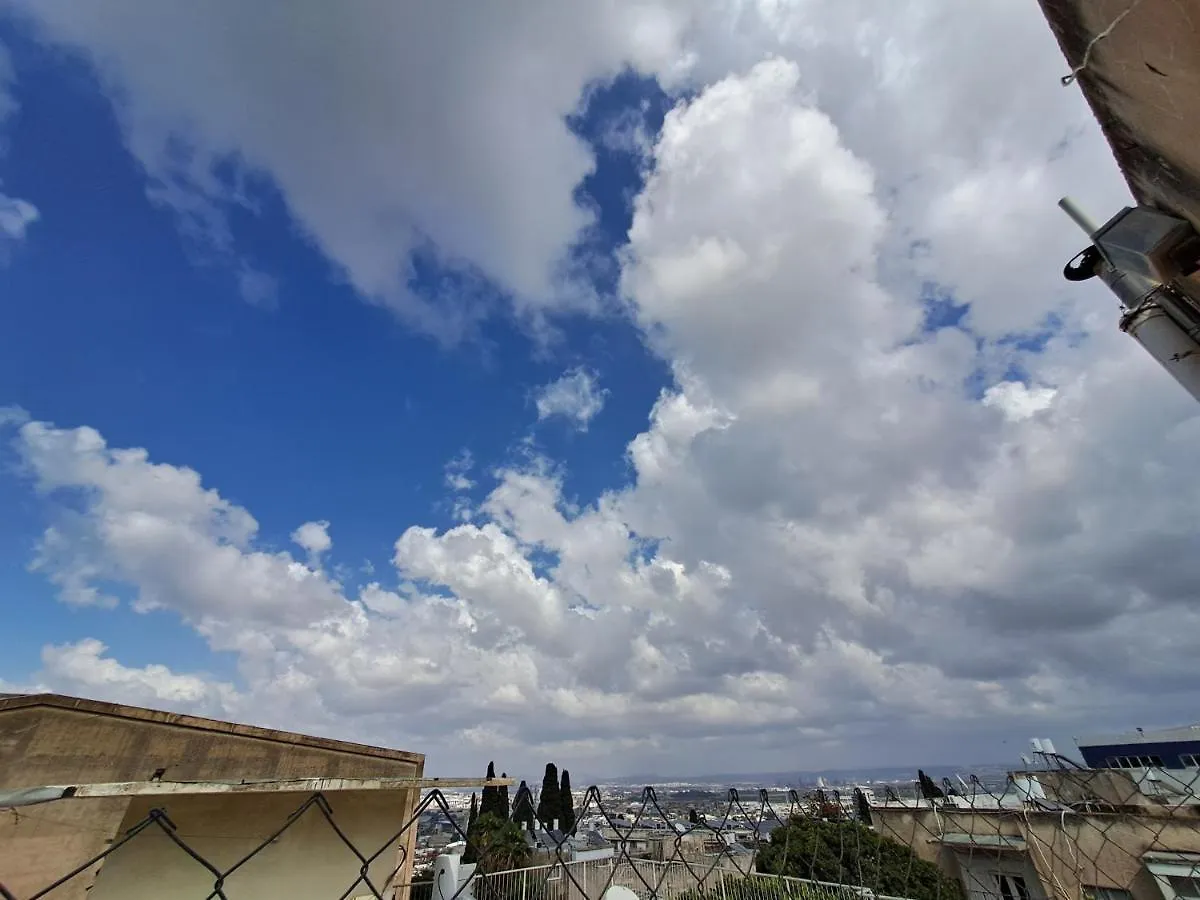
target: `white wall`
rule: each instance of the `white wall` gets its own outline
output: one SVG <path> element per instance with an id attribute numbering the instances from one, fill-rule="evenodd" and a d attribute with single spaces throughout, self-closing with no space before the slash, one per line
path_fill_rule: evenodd
<path id="1" fill-rule="evenodd" d="M 230 900 L 294 900 L 299 897 L 335 898 L 343 895 L 359 875 L 361 862 L 344 844 L 317 809 L 309 808 L 286 832 L 229 877 L 223 888 Z M 163 808 L 176 826 L 179 837 L 217 868 L 225 871 L 286 822 L 308 794 L 247 794 L 133 798 L 121 830 L 131 828 L 155 807 Z M 159 900 L 166 897 L 206 897 L 213 889 L 215 877 L 154 825 L 117 850 L 102 866 L 88 900 Z M 366 857 L 378 851 L 407 820 L 408 791 L 333 792 L 327 797 L 339 827 Z M 393 843 L 372 863 L 368 874 L 381 892 L 397 862 L 400 840 Z M 348 896 L 371 896 L 370 889 L 360 883 Z"/>
<path id="2" fill-rule="evenodd" d="M 1046 896 L 1034 867 L 1024 855 L 1011 852 L 999 853 L 994 849 L 980 847 L 971 852 L 956 849 L 955 853 L 965 887 L 971 900 L 1000 900 L 1001 896 L 996 879 L 997 874 L 1022 877 L 1030 896 L 1030 900 L 1044 900 Z"/>
<path id="3" fill-rule="evenodd" d="M 432 895 L 434 900 L 474 900 L 474 896 L 469 882 L 476 868 L 476 863 L 463 863 L 461 854 L 442 854 L 436 861 Z"/>

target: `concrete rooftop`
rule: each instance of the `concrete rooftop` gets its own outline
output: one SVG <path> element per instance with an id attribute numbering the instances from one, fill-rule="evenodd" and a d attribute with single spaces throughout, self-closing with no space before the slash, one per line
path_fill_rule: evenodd
<path id="1" fill-rule="evenodd" d="M 1200 0 L 1039 0 L 1065 57 L 1064 75 L 1080 66 L 1076 84 L 1062 89 L 1081 89 L 1101 126 L 1133 194 L 1138 201 L 1186 217 L 1200 230 L 1200 140 L 1196 140 L 1200 117 Z"/>

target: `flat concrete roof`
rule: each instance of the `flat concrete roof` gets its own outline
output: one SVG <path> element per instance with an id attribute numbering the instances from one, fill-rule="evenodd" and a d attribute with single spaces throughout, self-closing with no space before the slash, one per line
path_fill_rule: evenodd
<path id="1" fill-rule="evenodd" d="M 1200 741 L 1200 725 L 1190 725 L 1165 729 L 1127 732 L 1117 734 L 1097 735 L 1075 738 L 1078 748 L 1090 748 L 1117 745 L 1130 745 L 1134 744 L 1191 741 Z"/>
<path id="2" fill-rule="evenodd" d="M 1140 202 L 1188 218 L 1200 230 L 1200 141 L 1195 140 L 1200 117 L 1200 0 L 1040 0 L 1043 11 L 1065 57 L 1064 76 L 1077 69 L 1075 83 L 1063 90 L 1081 89 L 1102 129 L 1134 197 Z"/>
<path id="3" fill-rule="evenodd" d="M 48 693 L 0 696 L 0 715 L 12 711 L 36 708 L 48 708 L 82 713 L 92 716 L 105 716 L 179 728 L 232 735 L 247 738 L 422 765 L 425 758 L 423 754 L 277 730 L 139 707 Z"/>
<path id="4" fill-rule="evenodd" d="M 985 847 L 1000 849 L 1022 850 L 1026 849 L 1026 840 L 1019 836 L 1000 834 L 973 834 L 954 832 L 947 832 L 938 837 L 930 840 L 952 846 Z"/>

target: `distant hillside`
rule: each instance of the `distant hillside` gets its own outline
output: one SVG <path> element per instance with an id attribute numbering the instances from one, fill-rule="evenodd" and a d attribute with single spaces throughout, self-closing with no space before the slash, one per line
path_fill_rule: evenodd
<path id="1" fill-rule="evenodd" d="M 903 767 L 896 766 L 851 769 L 835 769 L 808 771 L 751 773 L 717 773 L 688 776 L 657 774 L 643 774 L 592 779 L 601 784 L 632 787 L 651 785 L 658 787 L 718 787 L 812 787 L 821 777 L 831 783 L 896 783 L 916 780 L 917 766 Z M 1013 766 L 993 763 L 968 766 L 956 765 L 925 765 L 919 766 L 937 782 L 944 777 L 973 774 L 985 781 L 1001 780 Z"/>

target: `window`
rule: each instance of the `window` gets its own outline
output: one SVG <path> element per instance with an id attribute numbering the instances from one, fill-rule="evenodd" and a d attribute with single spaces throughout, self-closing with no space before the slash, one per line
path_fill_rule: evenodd
<path id="1" fill-rule="evenodd" d="M 1145 755 L 1141 756 L 1126 756 L 1110 757 L 1106 759 L 1105 763 L 1108 768 L 1137 769 L 1142 768 L 1161 768 L 1163 764 L 1162 758 L 1157 755 Z"/>
<path id="2" fill-rule="evenodd" d="M 1194 754 L 1180 754 L 1180 760 L 1183 766 L 1189 768 L 1200 768 L 1200 755 Z"/>
<path id="3" fill-rule="evenodd" d="M 1131 900 L 1132 896 L 1129 891 L 1123 889 L 1094 886 L 1084 886 L 1083 890 L 1084 900 Z"/>
<path id="4" fill-rule="evenodd" d="M 1147 868 L 1155 877 L 1164 900 L 1200 900 L 1200 854 L 1180 851 L 1151 851 L 1143 857 Z"/>
<path id="5" fill-rule="evenodd" d="M 1188 876 L 1168 875 L 1167 879 L 1178 900 L 1200 900 L 1200 878 Z"/>
<path id="6" fill-rule="evenodd" d="M 1030 896 L 1023 876 L 997 873 L 993 873 L 997 884 L 999 895 L 1003 900 L 1030 900 Z"/>

